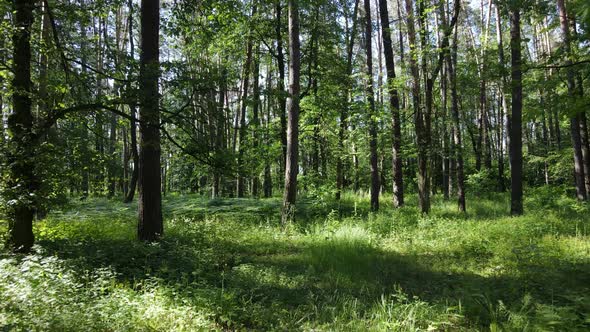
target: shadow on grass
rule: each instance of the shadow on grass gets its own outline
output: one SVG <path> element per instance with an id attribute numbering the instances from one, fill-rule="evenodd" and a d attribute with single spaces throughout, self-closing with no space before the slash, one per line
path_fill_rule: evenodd
<path id="1" fill-rule="evenodd" d="M 310 241 L 293 242 L 267 239 L 254 243 L 244 243 L 237 239 L 214 237 L 196 233 L 187 234 L 174 233 L 167 235 L 159 244 L 145 244 L 123 239 L 118 240 L 98 238 L 40 241 L 46 255 L 55 255 L 63 259 L 70 268 L 83 276 L 84 272 L 109 267 L 117 273 L 119 280 L 136 289 L 141 287 L 143 281 L 154 278 L 165 287 L 175 288 L 180 295 L 189 298 L 199 287 L 215 290 L 207 294 L 232 294 L 229 301 L 212 296 L 211 303 L 217 303 L 218 317 L 231 317 L 235 326 L 254 329 L 271 329 L 280 320 L 290 320 L 286 324 L 294 329 L 305 320 L 313 325 L 330 323 L 342 301 L 353 299 L 357 302 L 354 311 L 360 317 L 368 317 L 382 297 L 396 294 L 401 289 L 410 296 L 415 296 L 434 305 L 453 306 L 461 305 L 469 326 L 479 328 L 488 328 L 495 317 L 492 307 L 500 301 L 509 305 L 517 305 L 526 292 L 532 294 L 538 302 L 554 305 L 570 305 L 567 299 L 554 297 L 554 293 L 587 293 L 590 280 L 590 266 L 586 264 L 570 265 L 558 267 L 537 266 L 539 273 L 524 273 L 514 276 L 484 277 L 476 274 L 434 270 L 428 263 L 438 258 L 430 256 L 405 256 L 394 252 L 381 250 L 363 240 L 328 238 Z M 290 312 L 295 317 L 287 318 Z"/>

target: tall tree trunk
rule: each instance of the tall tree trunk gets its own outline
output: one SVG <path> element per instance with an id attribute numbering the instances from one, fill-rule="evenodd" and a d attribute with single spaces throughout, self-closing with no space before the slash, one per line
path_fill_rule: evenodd
<path id="1" fill-rule="evenodd" d="M 267 198 L 272 197 L 272 192 L 273 188 L 271 168 L 271 161 L 267 153 L 265 153 L 264 158 L 265 167 L 264 168 L 263 187 L 264 197 Z M 271 127 L 271 119 L 272 99 L 267 97 L 266 100 L 266 114 L 264 124 L 264 143 L 267 147 L 271 144 L 272 140 L 270 125 Z M 273 74 L 271 65 L 268 65 L 267 68 L 266 83 L 265 87 L 267 91 L 272 91 Z"/>
<path id="2" fill-rule="evenodd" d="M 581 114 L 577 113 L 570 118 L 570 129 L 574 153 L 574 170 L 576 194 L 579 201 L 586 200 L 587 196 L 585 185 L 585 180 L 583 162 L 582 142 L 580 132 Z M 557 0 L 557 4 L 559 12 L 562 35 L 566 57 L 566 65 L 572 64 L 572 56 L 570 30 L 569 22 L 564 0 Z M 571 98 L 577 95 L 576 90 L 575 73 L 573 68 L 570 65 L 567 69 L 567 78 L 568 94 Z"/>
<path id="3" fill-rule="evenodd" d="M 496 30 L 498 49 L 498 58 L 501 69 L 501 84 L 500 88 L 501 104 L 501 111 L 498 119 L 499 127 L 505 130 L 500 129 L 501 136 L 499 146 L 501 147 L 498 159 L 498 183 L 499 191 L 504 192 L 506 189 L 504 175 L 504 146 L 509 146 L 509 142 L 504 143 L 504 137 L 508 138 L 510 135 L 505 133 L 509 131 L 509 110 L 508 103 L 505 92 L 505 88 L 508 86 L 505 70 L 505 61 L 503 43 L 500 11 L 499 6 L 495 6 L 496 18 Z"/>
<path id="4" fill-rule="evenodd" d="M 341 109 L 340 114 L 340 122 L 338 136 L 338 142 L 339 154 L 336 167 L 336 200 L 340 200 L 342 191 L 344 187 L 345 173 L 344 165 L 345 157 L 344 149 L 345 151 L 344 143 L 348 129 L 348 110 L 351 96 L 350 95 L 351 83 L 347 79 L 344 97 L 344 104 Z M 354 48 L 354 41 L 356 33 L 358 8 L 359 4 L 359 0 L 355 0 L 353 13 L 352 16 L 352 28 L 348 28 L 349 25 L 347 17 L 345 23 L 347 27 L 346 31 L 348 36 L 347 45 L 347 63 L 346 72 L 348 79 L 352 74 L 352 64 Z"/>
<path id="5" fill-rule="evenodd" d="M 373 83 L 372 54 L 372 26 L 370 0 L 364 0 L 365 20 L 365 32 L 367 72 L 367 76 L 366 91 L 369 108 L 368 114 L 369 132 L 370 163 L 371 177 L 371 211 L 378 211 L 379 207 L 380 179 L 378 165 L 377 142 L 377 125 L 375 105 Z"/>
<path id="6" fill-rule="evenodd" d="M 427 179 L 425 178 L 426 164 L 425 156 L 427 147 L 423 145 L 424 128 L 421 101 L 420 74 L 415 54 L 418 52 L 417 47 L 414 13 L 413 3 L 412 0 L 405 0 L 406 6 L 406 13 L 408 36 L 410 47 L 410 53 L 413 55 L 409 57 L 410 66 L 410 70 L 412 77 L 412 101 L 414 112 L 416 132 L 418 148 L 419 172 L 418 176 L 419 202 L 422 212 L 427 212 L 429 208 L 427 195 L 429 195 L 427 188 Z"/>
<path id="7" fill-rule="evenodd" d="M 581 146 L 583 163 L 584 179 L 586 195 L 586 199 L 590 201 L 590 140 L 588 131 L 587 118 L 587 112 L 582 111 L 579 113 L 580 119 L 580 130 Z M 582 73 L 579 70 L 576 74 L 576 93 L 579 98 L 584 98 L 584 89 Z M 575 16 L 571 18 L 572 31 L 574 39 L 577 40 L 578 38 L 577 26 Z"/>
<path id="8" fill-rule="evenodd" d="M 466 212 L 465 187 L 464 170 L 463 151 L 461 131 L 459 110 L 459 106 L 457 86 L 457 77 L 456 72 L 458 39 L 457 36 L 457 30 L 455 27 L 455 33 L 452 54 L 447 54 L 446 57 L 448 72 L 450 80 L 451 98 L 451 112 L 453 123 L 453 148 L 455 164 L 458 207 L 461 212 Z"/>
<path id="9" fill-rule="evenodd" d="M 519 215 L 523 214 L 523 188 L 522 177 L 523 173 L 522 136 L 522 80 L 521 57 L 520 9 L 519 7 L 514 6 L 510 10 L 510 33 L 511 39 L 510 43 L 511 53 L 511 66 L 512 92 L 510 134 L 510 149 L 511 171 L 511 215 Z"/>
<path id="10" fill-rule="evenodd" d="M 590 193 L 590 145 L 588 133 L 587 118 L 585 113 L 583 112 L 579 113 L 580 119 L 580 130 L 581 146 L 583 161 L 584 181 L 586 193 L 586 199 L 589 199 Z M 582 82 L 578 81 L 579 86 Z"/>
<path id="11" fill-rule="evenodd" d="M 404 205 L 403 183 L 403 178 L 401 152 L 401 134 L 400 111 L 400 105 L 398 92 L 394 81 L 396 76 L 390 25 L 387 4 L 387 0 L 379 0 L 380 13 L 383 48 L 387 73 L 387 86 L 389 94 L 389 100 L 391 109 L 392 123 L 392 159 L 393 191 L 393 201 L 394 207 L 399 207 Z"/>
<path id="12" fill-rule="evenodd" d="M 253 83 L 253 98 L 254 98 L 252 110 L 253 110 L 252 125 L 252 145 L 255 153 L 258 154 L 260 126 L 260 119 L 259 115 L 260 105 L 260 85 L 259 81 L 260 73 L 260 60 L 259 47 L 257 46 L 255 59 L 254 60 Z M 258 162 L 256 157 L 253 167 L 252 182 L 252 197 L 259 197 L 260 182 L 258 170 Z"/>
<path id="13" fill-rule="evenodd" d="M 299 28 L 298 0 L 288 0 L 289 20 L 289 96 L 287 100 L 288 121 L 287 122 L 287 156 L 285 166 L 285 176 L 284 191 L 282 213 L 282 224 L 285 225 L 294 220 L 296 198 L 297 194 L 298 159 L 299 145 L 299 112 L 300 74 L 300 51 Z"/>
<path id="14" fill-rule="evenodd" d="M 163 225 L 161 205 L 161 178 L 160 159 L 161 155 L 160 140 L 160 124 L 158 83 L 159 75 L 159 0 L 141 0 L 141 46 L 139 83 L 140 117 L 140 142 L 139 165 L 139 210 L 138 239 L 145 241 L 156 241 L 163 233 Z"/>
<path id="15" fill-rule="evenodd" d="M 14 75 L 12 83 L 13 112 L 8 116 L 8 129 L 12 145 L 8 150 L 7 157 L 10 175 L 8 188 L 15 188 L 6 195 L 9 199 L 14 199 L 15 203 L 10 205 L 10 215 L 8 235 L 8 247 L 15 252 L 28 252 L 33 245 L 34 237 L 32 227 L 35 205 L 27 199 L 36 193 L 36 182 L 34 157 L 36 156 L 36 139 L 33 132 L 33 124 L 32 103 L 30 95 L 32 91 L 31 72 L 31 48 L 30 41 L 33 18 L 34 1 L 30 0 L 14 1 L 14 23 L 16 27 L 13 34 L 13 61 Z"/>
<path id="16" fill-rule="evenodd" d="M 135 119 L 137 115 L 136 107 L 137 99 L 136 90 L 134 92 L 131 81 L 132 71 L 130 68 L 128 74 L 127 93 L 131 102 L 128 105 L 131 117 L 129 125 L 130 127 L 130 148 L 133 164 L 133 168 L 127 193 L 124 199 L 124 203 L 129 203 L 133 201 L 135 194 L 139 173 L 139 154 L 137 146 L 137 125 Z M 134 13 L 132 0 L 128 0 L 128 27 L 130 54 L 129 59 L 132 64 L 135 58 L 135 51 L 133 23 L 133 13 Z"/>
<path id="17" fill-rule="evenodd" d="M 225 64 L 221 64 L 221 76 L 219 86 L 219 90 L 216 115 L 215 120 L 216 121 L 215 128 L 215 148 L 216 154 L 222 153 L 225 149 L 224 139 L 225 135 L 225 95 L 227 87 L 227 71 Z M 221 194 L 220 184 L 221 180 L 221 173 L 220 169 L 222 166 L 220 159 L 216 159 L 216 162 L 214 166 L 213 173 L 211 197 L 213 199 L 218 198 Z"/>
<path id="18" fill-rule="evenodd" d="M 282 25 L 281 21 L 282 17 L 282 11 L 281 0 L 276 0 L 275 6 L 276 22 L 275 30 L 277 43 L 277 63 L 279 75 L 278 89 L 279 95 L 278 99 L 279 103 L 279 113 L 281 129 L 280 135 L 282 150 L 282 158 L 281 171 L 283 172 L 286 166 L 287 152 L 287 114 L 286 112 L 287 102 L 285 90 L 285 62 L 283 50 L 282 29 Z"/>
<path id="19" fill-rule="evenodd" d="M 245 189 L 245 176 L 244 153 L 244 147 L 246 136 L 246 114 L 248 102 L 249 79 L 252 65 L 253 43 L 252 39 L 253 29 L 251 26 L 248 33 L 246 49 L 246 58 L 243 69 L 241 93 L 238 120 L 238 134 L 236 146 L 236 151 L 238 156 L 237 161 L 237 168 L 238 170 L 236 186 L 236 194 L 239 198 L 244 197 Z M 256 14 L 257 9 L 256 2 L 253 3 L 251 18 L 253 19 Z"/>

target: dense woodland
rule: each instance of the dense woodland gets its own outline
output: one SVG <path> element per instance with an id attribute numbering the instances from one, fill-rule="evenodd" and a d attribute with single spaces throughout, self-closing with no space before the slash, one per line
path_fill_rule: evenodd
<path id="1" fill-rule="evenodd" d="M 587 236 L 590 189 L 590 4 L 585 0 L 210 0 L 195 1 L 121 0 L 17 0 L 0 2 L 0 107 L 3 119 L 0 135 L 0 220 L 7 259 L 27 260 L 19 253 L 70 252 L 52 236 L 67 242 L 81 236 L 70 229 L 76 210 L 92 219 L 116 239 L 114 227 L 88 211 L 106 203 L 109 218 L 118 218 L 111 208 L 120 210 L 128 228 L 140 242 L 126 242 L 121 251 L 182 243 L 182 231 L 178 227 L 178 210 L 207 218 L 225 204 L 236 207 L 234 213 L 249 211 L 271 225 L 287 244 L 293 231 L 306 237 L 321 222 L 342 222 L 348 226 L 331 230 L 330 237 L 344 229 L 356 234 L 355 224 L 370 222 L 369 230 L 404 226 L 404 220 L 431 220 L 438 229 L 480 229 L 473 225 L 455 226 L 447 220 L 491 220 L 498 217 L 506 236 L 521 222 L 554 217 L 563 224 L 542 224 L 556 234 L 578 235 L 579 265 L 555 273 L 562 276 L 578 270 L 582 282 L 554 278 L 551 285 L 581 285 L 588 280 L 590 242 Z M 313 328 L 337 318 L 320 316 L 285 322 L 267 316 L 265 323 L 245 320 L 243 312 L 230 317 L 214 314 L 215 322 L 201 329 L 272 329 Z M 504 298 L 482 292 L 488 315 L 458 313 L 467 321 L 449 325 L 417 322 L 398 329 L 502 329 L 500 321 L 515 322 L 491 308 Z M 367 246 L 347 247 L 348 264 L 363 264 L 365 254 L 387 265 L 379 250 L 388 236 L 375 240 L 370 235 Z M 242 231 L 234 233 L 206 228 L 198 250 L 216 246 L 215 242 L 249 233 Z M 222 273 L 238 265 L 231 245 L 212 259 Z M 587 295 L 571 305 L 578 318 L 590 313 Z M 588 328 L 588 319 L 567 321 L 559 330 Z M 224 209 L 227 226 L 240 229 L 239 219 Z M 529 319 L 531 329 L 552 326 L 550 321 Z M 370 322 L 352 329 L 394 329 Z M 38 325 L 9 325 L 1 314 L 0 324 L 25 330 Z M 408 293 L 423 297 L 433 289 L 414 289 Z M 260 233 L 260 248 L 272 247 L 264 238 Z M 326 329 L 349 330 L 333 322 Z M 371 267 L 369 273 L 394 277 Z M 325 249 L 336 256 L 344 254 L 333 247 Z M 70 329 L 61 325 L 48 325 L 47 329 Z M 410 275 L 427 274 L 409 267 Z M 511 249 L 520 260 L 522 251 L 527 249 Z M 0 296 L 8 297 L 7 288 L 0 287 Z M 10 262 L 0 266 L 8 275 Z M 371 276 L 365 281 L 383 285 Z M 372 300 L 380 292 L 367 291 Z M 13 310 L 0 305 L 0 313 Z"/>

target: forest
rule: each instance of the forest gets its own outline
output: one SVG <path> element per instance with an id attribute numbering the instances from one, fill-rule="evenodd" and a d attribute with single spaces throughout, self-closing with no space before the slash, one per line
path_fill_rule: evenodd
<path id="1" fill-rule="evenodd" d="M 590 2 L 584 0 L 0 0 L 0 54 L 0 330 L 5 331 L 590 331 L 590 25 Z"/>

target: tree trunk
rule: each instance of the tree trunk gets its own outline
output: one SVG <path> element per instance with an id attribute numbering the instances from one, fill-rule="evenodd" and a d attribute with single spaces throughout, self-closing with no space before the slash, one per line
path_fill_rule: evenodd
<path id="1" fill-rule="evenodd" d="M 344 187 L 345 160 L 344 153 L 345 150 L 344 143 L 348 129 L 348 109 L 351 96 L 350 97 L 351 82 L 347 80 L 345 93 L 343 94 L 345 99 L 340 114 L 340 120 L 338 136 L 338 142 L 339 154 L 336 167 L 336 200 L 340 200 L 342 191 Z M 345 18 L 347 28 L 346 30 L 348 38 L 347 51 L 347 64 L 346 71 L 347 77 L 352 76 L 352 64 L 354 48 L 354 39 L 358 20 L 357 19 L 359 0 L 355 0 L 354 8 L 352 16 L 352 26 L 350 30 L 348 27 L 348 18 Z"/>
<path id="2" fill-rule="evenodd" d="M 241 93 L 238 120 L 238 135 L 236 145 L 236 151 L 238 156 L 237 161 L 237 168 L 238 170 L 236 186 L 236 196 L 240 198 L 245 196 L 245 176 L 244 153 L 244 145 L 246 137 L 246 115 L 248 100 L 249 80 L 252 62 L 253 46 L 252 37 L 253 31 L 252 33 L 253 28 L 251 26 L 248 33 L 246 49 L 246 58 L 243 69 Z M 257 9 L 256 3 L 253 4 L 251 18 L 255 17 Z"/>
<path id="3" fill-rule="evenodd" d="M 394 207 L 399 207 L 404 205 L 403 183 L 403 178 L 401 152 L 401 133 L 400 110 L 400 105 L 398 92 L 394 81 L 396 76 L 390 25 L 387 4 L 387 0 L 379 0 L 380 14 L 381 18 L 383 48 L 387 73 L 387 86 L 389 94 L 389 100 L 391 109 L 392 123 L 392 154 L 393 196 L 393 203 Z"/>
<path id="4" fill-rule="evenodd" d="M 222 64 L 223 68 L 221 70 L 221 77 L 219 85 L 219 90 L 216 115 L 215 120 L 216 121 L 215 128 L 215 143 L 216 155 L 222 153 L 226 147 L 224 142 L 225 130 L 224 131 L 225 123 L 225 95 L 227 87 L 227 70 L 224 63 Z M 221 173 L 220 168 L 222 167 L 221 160 L 217 158 L 214 166 L 213 173 L 211 197 L 213 199 L 218 198 L 221 194 L 220 184 L 221 180 Z"/>
<path id="5" fill-rule="evenodd" d="M 368 114 L 369 132 L 370 161 L 371 179 L 371 211 L 379 211 L 379 205 L 380 181 L 378 165 L 377 142 L 377 125 L 375 105 L 373 86 L 372 52 L 372 26 L 370 0 L 364 0 L 365 18 L 366 16 L 365 38 L 366 46 L 367 76 L 366 91 L 369 108 Z"/>
<path id="6" fill-rule="evenodd" d="M 288 120 L 287 121 L 287 148 L 285 168 L 285 176 L 284 191 L 282 213 L 282 224 L 285 225 L 294 220 L 296 198 L 297 194 L 298 159 L 299 141 L 299 107 L 300 79 L 300 51 L 299 28 L 298 0 L 288 0 L 289 20 L 289 95 L 287 101 Z"/>
<path id="7" fill-rule="evenodd" d="M 253 98 L 254 98 L 252 110 L 253 110 L 252 125 L 252 144 L 255 154 L 258 154 L 259 143 L 260 123 L 259 111 L 260 107 L 260 85 L 259 81 L 260 73 L 260 60 L 259 47 L 257 47 L 254 61 L 253 82 Z M 252 179 L 252 196 L 256 198 L 259 196 L 260 182 L 258 168 L 259 163 L 257 157 L 254 160 Z"/>
<path id="8" fill-rule="evenodd" d="M 158 83 L 159 73 L 159 0 L 141 0 L 141 44 L 139 88 L 140 112 L 140 142 L 139 165 L 139 211 L 138 238 L 143 241 L 156 241 L 163 233 L 163 225 L 161 205 L 161 180 L 160 157 L 161 153 L 160 142 L 160 124 Z"/>
<path id="9" fill-rule="evenodd" d="M 496 4 L 495 12 L 496 10 L 496 30 L 498 49 L 498 58 L 501 69 L 501 84 L 500 88 L 501 102 L 501 112 L 498 119 L 499 125 L 501 134 L 500 141 L 500 152 L 498 160 L 498 183 L 499 191 L 503 192 L 506 190 L 504 176 L 504 146 L 509 146 L 509 139 L 505 144 L 504 137 L 509 138 L 509 107 L 505 92 L 505 88 L 508 86 L 505 70 L 505 61 L 503 44 L 500 9 Z"/>
<path id="10" fill-rule="evenodd" d="M 32 101 L 30 95 L 32 91 L 31 72 L 31 48 L 30 41 L 33 18 L 34 1 L 30 0 L 14 1 L 14 21 L 16 28 L 13 35 L 13 61 L 14 75 L 12 83 L 13 93 L 13 111 L 8 118 L 8 130 L 12 144 L 8 150 L 7 157 L 10 177 L 8 187 L 13 189 L 5 195 L 16 203 L 10 205 L 9 215 L 8 246 L 14 252 L 29 252 L 34 242 L 32 226 L 35 207 L 34 201 L 30 201 L 30 197 L 34 197 L 37 188 L 35 172 L 36 140 L 33 131 Z"/>
<path id="11" fill-rule="evenodd" d="M 457 65 L 458 33 L 458 28 L 454 27 L 454 40 L 452 48 L 452 53 L 446 52 L 446 58 L 451 94 L 451 113 L 453 124 L 453 148 L 455 164 L 458 207 L 460 212 L 466 212 L 465 188 L 464 167 L 463 152 L 461 128 L 460 124 L 459 101 L 457 86 L 457 78 L 456 69 Z"/>
<path id="12" fill-rule="evenodd" d="M 586 200 L 587 196 L 585 185 L 585 178 L 584 173 L 582 144 L 580 126 L 581 116 L 578 112 L 570 118 L 570 129 L 574 153 L 574 170 L 576 194 L 577 198 L 581 201 Z M 570 28 L 567 14 L 567 10 L 565 6 L 564 0 L 557 0 L 557 4 L 559 12 L 562 35 L 566 57 L 566 65 L 572 64 L 572 56 L 571 45 Z M 568 94 L 571 98 L 576 96 L 575 69 L 570 66 L 567 69 L 567 80 Z"/>
<path id="13" fill-rule="evenodd" d="M 275 29 L 277 44 L 277 63 L 279 75 L 278 89 L 279 95 L 278 99 L 279 103 L 279 113 L 281 129 L 280 138 L 281 138 L 282 154 L 282 158 L 281 171 L 283 171 L 286 166 L 287 150 L 287 121 L 286 106 L 287 100 L 285 97 L 285 62 L 283 50 L 283 43 L 281 30 L 282 26 L 281 20 L 282 16 L 282 11 L 281 0 L 275 0 L 276 2 L 275 10 L 276 18 L 276 24 Z"/>
<path id="14" fill-rule="evenodd" d="M 428 198 L 425 196 L 430 195 L 426 189 L 427 181 L 424 173 L 426 168 L 425 151 L 426 147 L 423 144 L 423 133 L 424 129 L 423 120 L 423 116 L 421 106 L 421 100 L 420 75 L 417 61 L 415 56 L 409 57 L 410 66 L 410 70 L 412 78 L 412 100 L 414 112 L 416 133 L 418 146 L 418 154 L 419 172 L 418 176 L 419 204 L 423 213 L 429 210 Z M 416 44 L 417 46 L 414 16 L 413 0 L 406 0 L 406 13 L 408 36 L 410 47 L 410 53 L 417 54 Z"/>
<path id="15" fill-rule="evenodd" d="M 590 198 L 590 142 L 587 123 L 587 116 L 585 111 L 581 111 L 579 114 L 580 120 L 580 131 L 581 145 L 583 164 L 584 180 L 586 195 L 586 199 L 589 200 Z M 584 98 L 584 89 L 582 73 L 579 70 L 576 74 L 576 81 L 577 87 L 576 91 L 578 98 Z M 574 39 L 578 40 L 578 35 L 576 22 L 575 16 L 571 18 L 572 31 Z"/>
<path id="16" fill-rule="evenodd" d="M 522 136 L 522 80 L 521 57 L 520 9 L 521 8 L 515 7 L 510 9 L 510 31 L 511 39 L 510 43 L 511 53 L 511 68 L 512 92 L 510 133 L 510 149 L 511 171 L 511 215 L 519 215 L 523 214 L 523 188 L 522 177 L 523 173 Z"/>
<path id="17" fill-rule="evenodd" d="M 124 203 L 129 203 L 133 201 L 137 185 L 139 174 L 139 154 L 137 146 L 137 127 L 135 119 L 137 115 L 135 102 L 137 101 L 136 91 L 133 91 L 133 88 L 131 84 L 131 79 L 127 84 L 127 94 L 130 95 L 132 102 L 128 105 L 129 107 L 131 118 L 129 125 L 130 125 L 130 149 L 133 163 L 133 167 L 127 193 L 124 199 Z M 133 27 L 133 5 L 132 0 L 128 0 L 128 10 L 129 8 L 128 25 L 130 55 L 129 57 L 132 62 L 135 57 L 135 51 Z M 132 71 L 129 69 L 128 78 L 130 78 Z"/>

